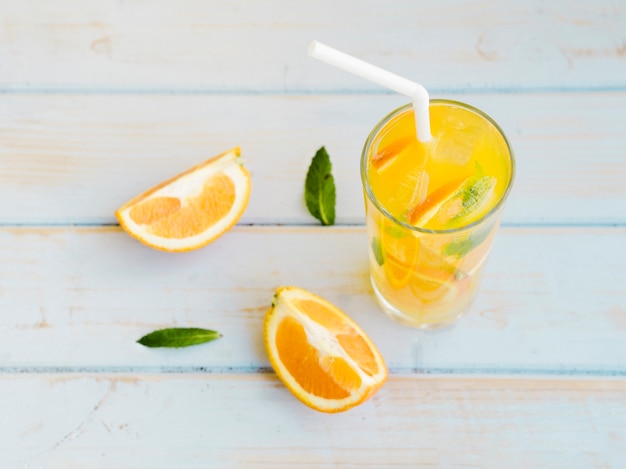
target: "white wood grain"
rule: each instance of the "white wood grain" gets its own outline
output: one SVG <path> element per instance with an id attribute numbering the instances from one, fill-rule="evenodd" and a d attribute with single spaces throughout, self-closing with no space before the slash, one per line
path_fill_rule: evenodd
<path id="1" fill-rule="evenodd" d="M 0 411 L 6 424 L 0 426 L 0 460 L 4 467 L 89 468 L 114 467 L 151 468 L 192 467 L 264 468 L 285 467 L 488 467 L 526 468 L 543 467 L 592 468 L 621 467 L 626 457 L 626 380 L 464 378 L 392 376 L 379 393 L 363 405 L 342 414 L 326 415 L 310 410 L 298 402 L 272 374 L 262 375 L 170 375 L 120 374 L 106 375 L 0 375 Z"/>
<path id="2" fill-rule="evenodd" d="M 381 90 L 376 86 L 323 65 L 306 56 L 306 47 L 311 39 L 319 39 L 369 61 L 419 81 L 431 89 L 540 88 L 577 88 L 624 87 L 626 83 L 626 3 L 613 0 L 550 0 L 507 1 L 445 0 L 436 2 L 399 0 L 382 3 L 370 0 L 360 2 L 324 0 L 308 3 L 273 0 L 258 2 L 239 0 L 125 1 L 121 2 L 66 0 L 51 3 L 38 0 L 1 1 L 2 20 L 0 24 L 0 87 L 6 90 L 41 89 L 170 89 L 291 91 L 309 89 Z"/>
<path id="3" fill-rule="evenodd" d="M 86 95 L 0 95 L 0 223 L 116 223 L 113 211 L 132 196 L 234 145 L 240 145 L 253 179 L 251 201 L 241 223 L 318 223 L 307 213 L 302 196 L 307 166 L 318 147 L 325 145 L 331 155 L 337 187 L 337 223 L 362 223 L 364 211 L 359 169 L 360 151 L 369 131 L 382 116 L 405 101 L 399 96 L 314 96 Z M 626 223 L 626 134 L 622 126 L 626 119 L 626 93 L 501 94 L 451 96 L 475 105 L 491 114 L 507 132 L 517 157 L 517 176 L 504 218 L 504 223 Z"/>
<path id="4" fill-rule="evenodd" d="M 622 265 L 626 255 L 626 229 L 546 229 L 505 228 L 499 233 L 488 264 L 481 292 L 471 311 L 453 327 L 434 332 L 417 331 L 392 322 L 378 308 L 369 284 L 366 255 L 368 244 L 363 227 L 239 227 L 213 244 L 192 253 L 172 255 L 142 246 L 117 228 L 69 228 L 9 228 L 0 230 L 0 368 L 4 370 L 175 370 L 250 371 L 269 367 L 262 340 L 262 320 L 277 287 L 290 284 L 309 289 L 337 304 L 361 324 L 379 347 L 391 369 L 396 372 L 497 373 L 536 373 L 626 375 L 626 272 Z M 193 326 L 220 330 L 225 337 L 209 344 L 177 350 L 146 349 L 134 341 L 155 328 Z"/>

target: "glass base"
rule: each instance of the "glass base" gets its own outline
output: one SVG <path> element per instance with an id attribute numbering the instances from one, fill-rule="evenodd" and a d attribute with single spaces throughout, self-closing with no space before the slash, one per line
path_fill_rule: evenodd
<path id="1" fill-rule="evenodd" d="M 456 322 L 464 313 L 468 311 L 473 301 L 473 297 L 458 311 L 452 313 L 446 316 L 445 320 L 439 321 L 426 321 L 401 311 L 387 301 L 378 289 L 373 278 L 370 275 L 370 281 L 377 300 L 383 311 L 395 321 L 404 325 L 423 330 L 431 330 L 444 328 L 450 326 Z"/>

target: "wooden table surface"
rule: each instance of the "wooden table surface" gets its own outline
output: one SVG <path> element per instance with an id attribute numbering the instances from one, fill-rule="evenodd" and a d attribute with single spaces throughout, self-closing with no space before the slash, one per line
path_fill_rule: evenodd
<path id="1" fill-rule="evenodd" d="M 626 2 L 614 0 L 418 1 L 157 0 L 0 0 L 0 452 L 1 468 L 360 467 L 624 468 L 626 458 Z M 488 112 L 507 132 L 517 157 L 517 177 L 476 303 L 453 328 L 424 333 L 395 324 L 379 310 L 369 284 L 359 161 L 363 142 L 376 121 L 407 99 L 307 57 L 306 46 L 314 38 L 424 84 L 434 96 L 465 101 Z M 262 340 L 262 318 L 278 285 L 306 287 L 337 304 L 357 320 L 380 348 L 390 369 L 390 380 L 369 402 L 340 415 L 322 415 L 298 403 L 269 367 Z M 253 182 L 250 204 L 239 224 L 212 245 L 188 254 L 167 254 L 142 246 L 119 229 L 113 211 L 138 192 L 235 145 L 240 145 Z M 312 155 L 323 144 L 331 156 L 337 188 L 337 225 L 323 228 L 307 213 L 303 199 L 304 178 Z M 178 350 L 146 349 L 134 341 L 153 329 L 178 326 L 217 328 L 225 337 L 209 344 Z"/>

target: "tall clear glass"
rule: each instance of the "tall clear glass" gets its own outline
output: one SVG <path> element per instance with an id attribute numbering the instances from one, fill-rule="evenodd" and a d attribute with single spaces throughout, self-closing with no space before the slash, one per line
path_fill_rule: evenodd
<path id="1" fill-rule="evenodd" d="M 394 319 L 406 325 L 421 328 L 436 328 L 453 323 L 469 308 L 478 291 L 484 266 L 500 221 L 505 202 L 514 179 L 515 165 L 513 152 L 503 131 L 488 115 L 469 105 L 455 101 L 432 99 L 430 103 L 431 122 L 434 140 L 427 144 L 424 152 L 417 146 L 412 106 L 408 104 L 397 109 L 382 119 L 374 128 L 367 139 L 362 153 L 361 172 L 365 201 L 371 281 L 375 294 L 383 310 Z M 465 212 L 477 211 L 467 216 L 467 223 L 463 223 Z"/>

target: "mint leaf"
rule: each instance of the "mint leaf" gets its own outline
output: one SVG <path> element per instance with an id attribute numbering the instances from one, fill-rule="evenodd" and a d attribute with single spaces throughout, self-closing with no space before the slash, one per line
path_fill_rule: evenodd
<path id="1" fill-rule="evenodd" d="M 164 347 L 177 348 L 195 345 L 205 343 L 221 337 L 220 333 L 216 331 L 198 328 L 167 328 L 154 331 L 140 338 L 137 342 L 147 347 Z"/>
<path id="2" fill-rule="evenodd" d="M 385 260 L 384 258 L 384 254 L 382 248 L 380 238 L 376 237 L 373 237 L 371 243 L 371 247 L 376 260 L 379 266 L 383 265 Z"/>
<path id="3" fill-rule="evenodd" d="M 445 246 L 444 251 L 444 256 L 453 256 L 462 257 L 471 251 L 474 247 L 474 243 L 473 238 L 469 237 L 467 238 L 454 241 Z"/>
<path id="4" fill-rule="evenodd" d="M 398 226 L 392 225 L 384 227 L 384 231 L 385 233 L 394 239 L 400 239 L 404 238 L 408 235 L 407 230 Z"/>
<path id="5" fill-rule="evenodd" d="M 336 196 L 334 179 L 331 173 L 332 167 L 329 156 L 324 147 L 321 147 L 316 153 L 312 160 L 307 173 L 305 184 L 305 201 L 310 214 L 317 219 L 324 225 L 333 225 L 335 221 L 335 204 Z"/>
<path id="6" fill-rule="evenodd" d="M 475 176 L 468 179 L 463 185 L 461 189 L 461 197 L 463 209 L 450 220 L 448 224 L 461 220 L 479 210 L 489 201 L 494 191 L 496 182 L 495 178 L 488 176 Z"/>
<path id="7" fill-rule="evenodd" d="M 487 229 L 483 229 L 475 232 L 466 238 L 454 240 L 445 246 L 443 251 L 445 256 L 453 256 L 462 257 L 479 245 L 489 236 L 492 227 L 490 225 Z"/>
<path id="8" fill-rule="evenodd" d="M 463 207 L 470 211 L 479 204 L 492 187 L 494 184 L 493 178 L 486 176 L 478 176 L 472 179 L 472 183 L 465 187 L 462 196 Z"/>

